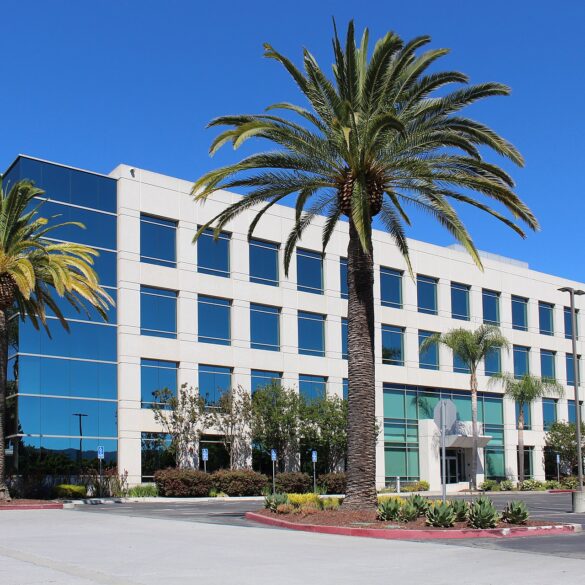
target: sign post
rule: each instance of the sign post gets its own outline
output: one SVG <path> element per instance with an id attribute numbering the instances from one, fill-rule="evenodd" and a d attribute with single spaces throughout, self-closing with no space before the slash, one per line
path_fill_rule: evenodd
<path id="1" fill-rule="evenodd" d="M 207 467 L 208 455 L 208 450 L 207 448 L 203 448 L 202 451 L 202 458 L 204 466 L 204 472 L 207 472 L 206 465 Z"/>
<path id="2" fill-rule="evenodd" d="M 434 420 L 440 430 L 441 462 L 441 474 L 442 496 L 442 501 L 446 503 L 446 488 L 447 480 L 446 457 L 446 436 L 447 428 L 451 428 L 456 420 L 457 414 L 457 410 L 455 405 L 452 400 L 442 399 L 437 404 L 434 409 Z"/>
<path id="3" fill-rule="evenodd" d="M 557 481 L 560 482 L 560 455 L 558 452 L 556 455 L 557 479 Z"/>
<path id="4" fill-rule="evenodd" d="M 105 455 L 104 450 L 104 446 L 98 446 L 97 451 L 97 455 L 99 467 L 99 497 L 103 496 L 102 495 L 102 486 L 103 482 L 102 477 L 102 462 L 104 458 Z"/>
<path id="5" fill-rule="evenodd" d="M 276 449 L 271 449 L 272 470 L 272 476 L 273 490 L 272 489 L 273 496 L 276 492 L 275 487 L 275 467 L 277 459 L 277 453 Z"/>
<path id="6" fill-rule="evenodd" d="M 313 481 L 314 493 L 317 493 L 316 474 L 317 450 L 313 450 L 312 453 L 313 476 Z"/>

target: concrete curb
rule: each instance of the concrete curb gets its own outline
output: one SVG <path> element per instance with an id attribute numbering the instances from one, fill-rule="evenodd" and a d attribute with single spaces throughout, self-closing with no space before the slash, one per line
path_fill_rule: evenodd
<path id="1" fill-rule="evenodd" d="M 252 512 L 245 513 L 246 519 L 263 524 L 295 530 L 317 533 L 396 540 L 425 540 L 448 539 L 495 538 L 545 536 L 581 532 L 582 528 L 580 524 L 565 524 L 561 525 L 517 527 L 489 529 L 447 529 L 443 530 L 405 529 L 352 528 L 348 527 L 326 526 L 293 523 Z"/>
<path id="2" fill-rule="evenodd" d="M 91 505 L 110 504 L 133 503 L 193 503 L 216 502 L 264 502 L 264 496 L 252 496 L 248 497 L 200 497 L 196 498 L 186 497 L 129 497 L 107 498 L 91 498 L 76 500 L 66 500 L 63 502 L 76 506 Z"/>
<path id="3" fill-rule="evenodd" d="M 64 505 L 63 503 L 51 502 L 52 503 L 40 504 L 26 504 L 22 505 L 14 504 L 9 504 L 0 506 L 0 511 L 11 510 L 34 510 L 57 509 L 63 509 Z"/>

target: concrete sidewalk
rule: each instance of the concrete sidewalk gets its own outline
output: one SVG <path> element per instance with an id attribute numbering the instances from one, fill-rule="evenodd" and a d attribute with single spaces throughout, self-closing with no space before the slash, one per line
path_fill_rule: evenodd
<path id="1" fill-rule="evenodd" d="M 510 584 L 547 585 L 556 581 L 564 585 L 583 584 L 585 561 L 530 554 L 412 542 L 388 541 L 292 532 L 259 528 L 182 522 L 170 520 L 70 511 L 48 511 L 5 512 L 0 518 L 0 583 L 8 585 L 45 585 L 56 583 L 63 585 L 171 585 L 201 583 L 231 583 L 235 585 L 360 584 L 387 584 L 391 582 L 407 582 L 413 585 L 449 585 L 458 581 L 480 585 L 506 583 Z"/>

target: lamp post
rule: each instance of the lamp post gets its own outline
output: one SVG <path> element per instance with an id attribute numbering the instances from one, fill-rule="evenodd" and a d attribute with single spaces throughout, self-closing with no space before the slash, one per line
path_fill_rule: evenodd
<path id="1" fill-rule="evenodd" d="M 79 472 L 80 476 L 82 472 L 82 450 L 83 432 L 82 421 L 83 417 L 87 417 L 88 415 L 84 413 L 75 413 L 71 416 L 77 416 L 79 420 L 79 456 L 78 460 Z"/>
<path id="2" fill-rule="evenodd" d="M 577 290 L 571 287 L 563 287 L 558 290 L 561 292 L 568 292 L 570 297 L 571 327 L 571 331 L 573 362 L 573 375 L 574 395 L 576 419 L 576 434 L 577 448 L 578 470 L 578 487 L 576 492 L 573 492 L 573 512 L 581 513 L 585 512 L 585 493 L 583 490 L 583 467 L 581 429 L 581 408 L 579 398 L 579 368 L 577 352 L 577 329 L 575 303 L 575 296 L 585 295 L 585 291 L 579 289 Z"/>

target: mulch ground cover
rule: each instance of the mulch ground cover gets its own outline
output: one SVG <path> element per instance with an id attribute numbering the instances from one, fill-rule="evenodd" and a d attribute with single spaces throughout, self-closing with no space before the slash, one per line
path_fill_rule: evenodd
<path id="1" fill-rule="evenodd" d="M 336 526 L 354 528 L 388 528 L 402 530 L 406 529 L 449 530 L 445 528 L 436 528 L 426 525 L 425 517 L 421 517 L 414 521 L 409 522 L 391 521 L 381 521 L 376 519 L 376 509 L 352 510 L 344 510 L 304 511 L 286 514 L 278 514 L 265 509 L 255 512 L 261 515 L 297 524 L 328 526 Z M 550 522 L 534 521 L 528 521 L 524 526 L 541 526 L 550 525 Z M 467 522 L 456 522 L 451 529 L 469 529 Z M 508 528 L 516 525 L 503 522 L 499 522 L 497 528 Z"/>

